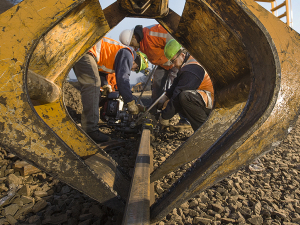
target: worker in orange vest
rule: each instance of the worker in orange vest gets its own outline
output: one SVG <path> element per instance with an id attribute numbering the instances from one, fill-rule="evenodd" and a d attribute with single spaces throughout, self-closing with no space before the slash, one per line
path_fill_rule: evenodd
<path id="1" fill-rule="evenodd" d="M 135 52 L 133 48 L 124 45 L 112 39 L 104 37 L 86 53 L 83 56 L 73 67 L 76 76 L 81 87 L 81 92 L 83 107 L 81 122 L 83 130 L 97 143 L 108 141 L 110 137 L 100 132 L 98 127 L 99 117 L 99 103 L 101 80 L 100 76 L 105 78 L 107 74 L 115 73 L 119 91 L 130 113 L 135 114 L 139 113 L 139 108 L 136 104 L 130 89 L 129 77 L 132 70 L 138 72 L 148 67 L 148 60 L 145 54 L 139 52 Z"/>
<path id="2" fill-rule="evenodd" d="M 196 131 L 206 120 L 213 106 L 214 94 L 213 86 L 210 78 L 203 67 L 174 39 L 171 39 L 166 45 L 164 51 L 167 58 L 173 63 L 175 67 L 179 69 L 179 72 L 172 85 L 166 92 L 164 96 L 158 103 L 158 107 L 161 108 L 167 100 L 168 102 L 160 116 L 159 121 L 162 126 L 169 126 L 169 120 L 177 113 L 181 112 L 189 121 L 194 131 Z"/>
<path id="3" fill-rule="evenodd" d="M 128 30 L 123 30 L 119 36 L 120 42 L 128 46 L 132 47 L 136 50 L 138 49 L 147 55 L 148 58 L 151 63 L 158 66 L 153 77 L 152 92 L 152 101 L 155 101 L 164 91 L 166 85 L 170 85 L 175 77 L 177 70 L 164 55 L 164 49 L 165 45 L 172 37 L 161 25 L 157 24 L 149 27 L 142 27 L 142 25 L 137 25 L 134 29 Z"/>
<path id="4" fill-rule="evenodd" d="M 113 74 L 108 74 L 106 77 L 106 79 L 108 83 L 108 85 L 112 86 L 111 87 L 111 91 L 113 92 L 117 90 L 118 90 L 117 84 L 116 77 L 115 73 L 111 73 Z"/>
<path id="5" fill-rule="evenodd" d="M 100 76 L 101 80 L 101 87 L 100 89 L 101 95 L 107 96 L 109 93 L 114 92 L 118 89 L 117 86 L 115 73 L 109 73 L 111 74 L 107 74 L 106 77 L 104 77 Z"/>
<path id="6" fill-rule="evenodd" d="M 165 57 L 164 52 L 164 48 L 167 42 L 173 38 L 160 24 L 156 24 L 148 27 L 143 27 L 142 25 L 138 25 L 133 29 L 123 30 L 120 34 L 119 38 L 122 43 L 128 46 L 134 47 L 136 51 L 138 49 L 147 55 L 150 62 L 153 64 L 158 66 L 153 76 L 152 85 L 152 102 L 154 102 L 158 97 L 162 95 L 164 91 L 170 87 L 174 79 L 177 75 L 178 69 Z M 189 122 L 184 118 L 180 115 L 181 119 L 178 125 L 190 127 Z M 154 112 L 157 108 L 153 107 Z"/>

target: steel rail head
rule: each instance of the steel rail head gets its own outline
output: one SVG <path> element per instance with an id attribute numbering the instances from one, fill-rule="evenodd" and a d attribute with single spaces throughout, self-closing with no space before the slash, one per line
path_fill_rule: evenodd
<path id="1" fill-rule="evenodd" d="M 206 123 L 181 147 L 177 151 L 181 152 L 171 158 L 167 169 L 160 174 L 156 174 L 157 178 L 168 173 L 171 167 L 175 168 L 179 166 L 176 162 L 180 153 L 182 157 L 186 152 L 187 156 L 180 163 L 191 161 L 198 158 L 190 170 L 183 175 L 164 196 L 151 206 L 151 222 L 158 221 L 173 209 L 202 191 L 254 160 L 255 158 L 278 145 L 288 132 L 298 116 L 300 94 L 296 92 L 300 82 L 296 75 L 300 70 L 300 64 L 296 59 L 300 52 L 300 43 L 299 34 L 288 27 L 256 3 L 250 0 L 244 0 L 240 1 L 232 0 L 225 2 L 208 0 L 210 1 L 187 1 L 180 23 L 187 20 L 184 16 L 198 15 L 191 8 L 199 9 L 202 16 L 207 3 L 216 16 L 225 21 L 229 29 L 237 35 L 245 47 L 248 56 L 247 60 L 251 70 L 251 87 L 247 101 L 242 104 L 237 104 L 241 109 L 231 125 L 221 134 L 217 132 L 217 141 L 213 131 L 217 131 L 217 123 L 221 128 L 223 124 L 222 118 L 216 114 L 219 108 L 215 108 Z M 207 136 L 204 131 L 211 135 L 211 144 L 206 150 L 200 147 Z M 188 37 L 174 33 L 180 42 L 191 41 L 193 34 Z M 204 60 L 200 62 L 210 71 L 211 63 Z M 215 72 L 210 74 L 214 81 L 218 77 Z M 195 53 L 194 57 L 200 61 L 201 57 Z M 223 110 L 229 113 L 230 109 L 223 106 Z M 216 85 L 216 94 L 222 85 Z M 244 21 L 239 24 L 235 21 Z M 189 51 L 194 52 L 188 47 Z M 202 24 L 197 17 L 198 22 Z M 201 48 L 202 44 L 197 46 Z"/>
<path id="2" fill-rule="evenodd" d="M 50 92 L 40 93 L 39 100 L 47 99 L 52 103 L 33 106 L 30 97 L 34 97 L 37 92 L 30 92 L 32 86 L 28 88 L 33 82 L 32 76 L 27 74 L 28 68 L 39 75 L 33 77 L 44 78 L 44 87 L 50 86 L 62 89 L 63 81 L 67 73 L 76 60 L 107 32 L 125 17 L 126 13 L 122 12 L 108 22 L 105 17 L 112 18 L 112 14 L 119 8 L 114 4 L 103 12 L 98 1 L 94 0 L 76 2 L 67 0 L 63 2 L 55 0 L 47 1 L 28 0 L 20 3 L 4 13 L 0 15 L 1 27 L 0 38 L 2 43 L 0 47 L 1 56 L 0 65 L 1 74 L 0 79 L 0 109 L 0 145 L 15 153 L 16 155 L 55 177 L 102 203 L 119 211 L 124 210 L 129 184 L 129 179 L 118 168 L 115 162 L 74 124 L 64 107 L 62 94 L 54 91 L 49 99 L 44 97 Z M 97 163 L 101 165 L 101 170 L 96 172 L 88 166 L 89 161 L 84 162 L 80 157 L 91 155 L 100 152 Z"/>
<path id="3" fill-rule="evenodd" d="M 151 155 L 150 137 L 151 133 L 150 129 L 143 129 L 140 141 L 139 148 L 137 156 L 131 185 L 130 192 L 126 205 L 125 213 L 124 218 L 122 224 L 127 225 L 144 224 L 146 225 L 150 224 L 150 188 L 150 176 L 152 161 Z"/>

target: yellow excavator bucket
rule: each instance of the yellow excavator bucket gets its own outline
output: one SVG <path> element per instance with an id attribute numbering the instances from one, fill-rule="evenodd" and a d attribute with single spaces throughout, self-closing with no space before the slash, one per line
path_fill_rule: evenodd
<path id="1" fill-rule="evenodd" d="M 151 222 L 158 221 L 167 215 L 171 210 L 252 161 L 260 155 L 277 146 L 287 134 L 298 116 L 300 95 L 297 91 L 300 81 L 298 77 L 300 69 L 300 39 L 300 35 L 252 0 L 187 0 L 181 17 L 168 8 L 168 0 L 151 0 L 145 1 L 119 0 L 103 10 L 97 0 L 25 0 L 0 15 L 0 133 L 0 145 L 8 148 L 21 158 L 100 202 L 120 211 L 124 211 L 125 203 L 129 190 L 130 178 L 120 170 L 116 162 L 100 148 L 72 121 L 65 108 L 61 90 L 67 74 L 77 60 L 118 23 L 126 17 L 154 18 L 202 64 L 208 72 L 213 82 L 215 93 L 214 107 L 207 121 L 159 167 L 151 175 L 151 182 L 161 178 L 182 165 L 197 159 L 190 170 L 179 179 L 168 192 L 151 206 Z M 90 155 L 96 156 L 97 162 L 86 159 Z"/>

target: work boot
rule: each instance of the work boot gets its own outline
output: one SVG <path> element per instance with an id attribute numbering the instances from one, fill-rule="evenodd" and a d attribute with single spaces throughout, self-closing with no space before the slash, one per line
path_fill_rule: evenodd
<path id="1" fill-rule="evenodd" d="M 100 143 L 109 141 L 111 138 L 108 136 L 104 134 L 98 130 L 95 131 L 86 133 L 97 143 Z"/>
<path id="2" fill-rule="evenodd" d="M 187 120 L 183 119 L 180 119 L 178 123 L 170 128 L 171 131 L 182 131 L 188 129 L 192 129 L 191 125 L 190 124 Z"/>

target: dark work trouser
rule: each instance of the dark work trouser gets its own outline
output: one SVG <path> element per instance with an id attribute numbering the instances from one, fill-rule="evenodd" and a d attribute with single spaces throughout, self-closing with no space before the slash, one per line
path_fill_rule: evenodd
<path id="1" fill-rule="evenodd" d="M 84 131 L 88 133 L 94 131 L 98 130 L 99 114 L 99 105 L 100 89 L 101 83 L 97 64 L 93 56 L 86 53 L 74 66 L 73 68 L 78 81 L 81 87 L 81 97 L 83 106 L 83 110 L 81 118 L 81 124 Z"/>
<path id="2" fill-rule="evenodd" d="M 182 108 L 182 112 L 184 115 L 188 120 L 190 122 L 193 129 L 195 131 L 205 122 L 211 110 L 206 108 L 205 104 L 200 94 L 195 90 L 188 90 L 186 91 L 182 91 L 179 96 L 179 101 Z"/>

